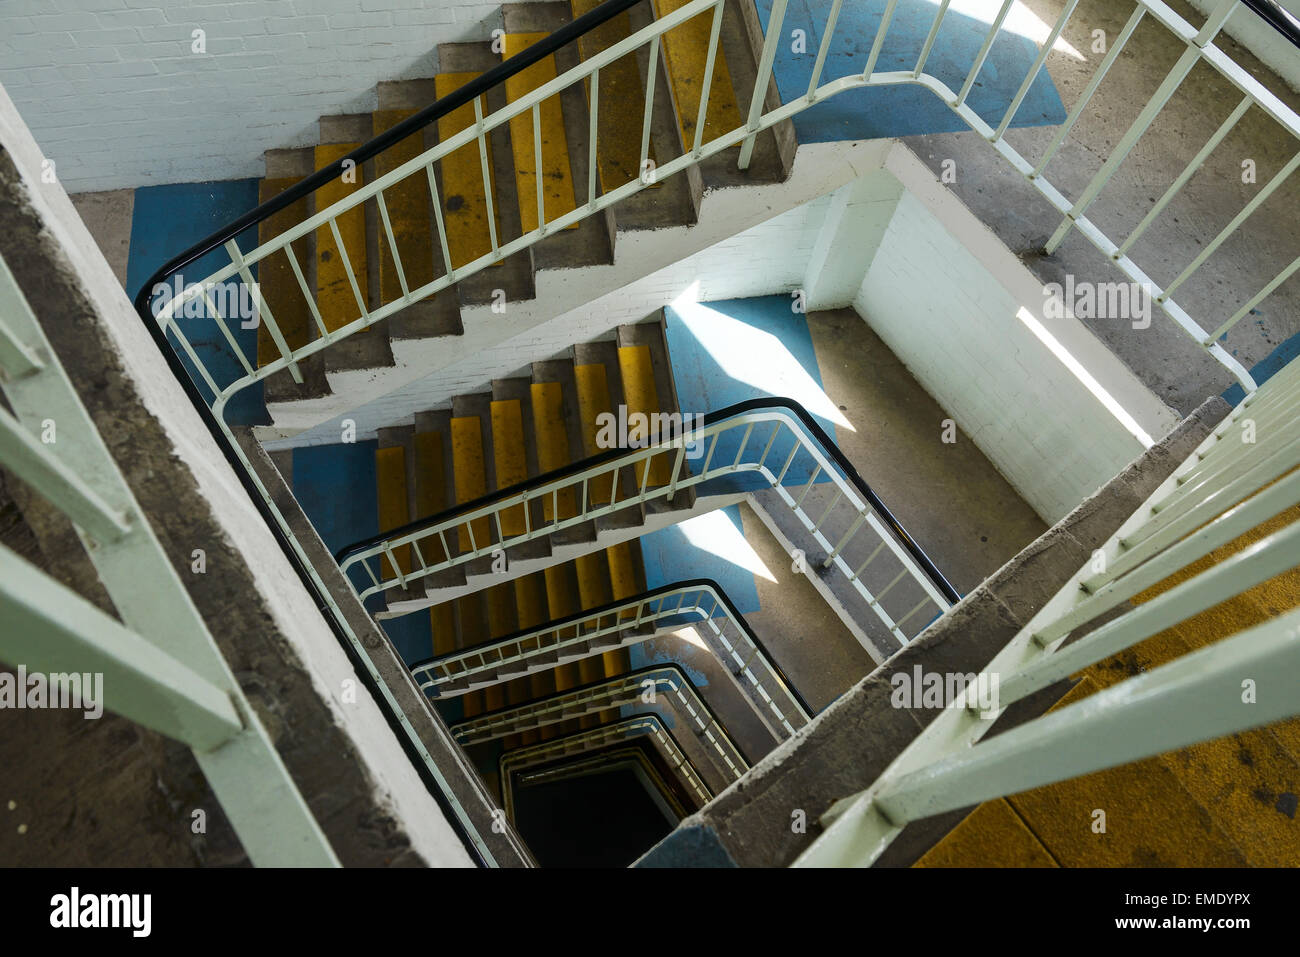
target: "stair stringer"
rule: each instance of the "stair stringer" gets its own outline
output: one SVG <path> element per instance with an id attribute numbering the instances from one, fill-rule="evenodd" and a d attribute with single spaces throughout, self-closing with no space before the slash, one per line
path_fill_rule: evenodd
<path id="1" fill-rule="evenodd" d="M 332 395 L 267 403 L 274 424 L 256 427 L 255 435 L 272 449 L 336 441 L 344 419 L 354 421 L 358 439 L 370 437 L 378 427 L 443 402 L 472 382 L 505 377 L 530 362 L 547 358 L 568 343 L 592 339 L 668 304 L 682 291 L 663 292 L 634 315 L 584 307 L 781 214 L 829 194 L 873 169 L 883 168 L 895 140 L 874 140 L 803 145 L 798 148 L 789 177 L 784 182 L 713 189 L 703 195 L 696 225 L 618 233 L 613 264 L 565 269 L 540 269 L 535 276 L 535 299 L 505 303 L 503 313 L 491 305 L 461 306 L 463 335 L 393 341 L 393 366 L 328 372 Z M 783 281 L 778 288 L 762 288 L 759 279 L 746 296 L 788 292 Z M 490 350 L 497 366 L 487 369 L 481 354 Z"/>

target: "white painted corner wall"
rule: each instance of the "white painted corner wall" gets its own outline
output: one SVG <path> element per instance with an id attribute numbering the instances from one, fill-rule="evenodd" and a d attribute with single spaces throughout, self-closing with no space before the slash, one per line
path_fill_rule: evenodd
<path id="1" fill-rule="evenodd" d="M 1048 524 L 1055 523 L 1177 423 L 1177 417 L 1078 320 L 1045 318 L 1043 286 L 996 237 L 949 192 L 912 153 L 900 144 L 891 151 L 885 166 L 904 187 L 881 235 L 870 234 L 882 227 L 878 204 L 866 205 L 857 240 L 843 220 L 832 225 L 840 231 L 839 243 L 864 242 L 877 250 L 850 303 L 979 448 Z"/>
<path id="2" fill-rule="evenodd" d="M 1264 64 L 1279 75 L 1293 90 L 1300 92 L 1300 52 L 1277 31 L 1247 7 L 1240 5 L 1225 24 L 1224 32 L 1250 51 Z M 1192 7 L 1206 15 L 1219 4 L 1220 0 L 1188 0 Z M 1300 20 L 1300 0 L 1276 0 L 1279 4 L 1296 18 Z"/>
<path id="3" fill-rule="evenodd" d="M 201 4 L 142 0 L 7 0 L 0 9 L 0 80 L 69 193 L 160 184 L 261 177 L 264 150 L 315 144 L 319 116 L 374 110 L 378 81 L 434 76 L 437 44 L 486 39 L 501 25 L 500 0 L 205 0 Z M 194 30 L 202 30 L 206 52 L 194 53 Z"/>

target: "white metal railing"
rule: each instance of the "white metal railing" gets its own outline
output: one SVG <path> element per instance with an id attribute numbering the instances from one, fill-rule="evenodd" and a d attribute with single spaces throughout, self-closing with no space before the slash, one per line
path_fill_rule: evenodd
<path id="1" fill-rule="evenodd" d="M 511 783 L 513 792 L 529 786 L 596 774 L 608 773 L 625 767 L 637 769 L 645 775 L 645 784 L 656 792 L 679 822 L 689 813 L 685 805 L 679 800 L 658 770 L 650 761 L 643 751 L 633 746 L 600 751 L 588 757 L 567 761 L 560 765 L 518 772 Z"/>
<path id="2" fill-rule="evenodd" d="M 603 653 L 613 648 L 634 644 L 693 623 L 711 650 L 751 700 L 761 720 L 779 738 L 792 735 L 811 720 L 811 710 L 724 595 L 711 582 L 697 581 L 660 589 L 629 600 L 437 658 L 412 667 L 412 675 L 422 690 L 442 696 L 459 695 L 536 671 Z"/>
<path id="3" fill-rule="evenodd" d="M 253 864 L 268 866 L 338 866 L 337 858 L 244 694 L 101 437 L 4 260 L 0 258 L 0 381 L 9 411 L 0 404 L 0 464 L 71 521 L 120 617 L 119 621 L 2 545 L 0 550 L 0 661 L 56 677 L 102 675 L 102 707 L 189 746 Z M 68 694 L 66 685 L 56 697 L 62 703 Z M 43 437 L 51 422 L 57 433 Z"/>
<path id="4" fill-rule="evenodd" d="M 729 781 L 740 777 L 750 766 L 714 714 L 678 667 L 660 667 L 641 670 L 563 692 L 535 701 L 472 718 L 453 726 L 451 730 L 458 743 L 469 746 L 623 706 L 653 706 L 659 703 L 659 695 L 664 693 L 678 714 L 685 717 L 719 772 Z"/>
<path id="5" fill-rule="evenodd" d="M 173 294 L 158 292 L 156 319 L 173 335 L 214 396 L 219 413 L 235 393 L 284 369 L 301 382 L 300 361 L 617 202 L 657 181 L 740 144 L 739 167 L 747 168 L 757 134 L 831 97 L 855 88 L 915 85 L 928 89 L 995 148 L 1064 218 L 1044 248 L 1051 254 L 1071 230 L 1078 230 L 1132 280 L 1144 286 L 1174 323 L 1235 375 L 1248 392 L 1255 387 L 1251 376 L 1218 340 L 1300 268 L 1299 256 L 1260 289 L 1246 295 L 1239 310 L 1227 319 L 1208 316 L 1209 328 L 1172 297 L 1300 165 L 1300 150 L 1216 236 L 1210 237 L 1177 277 L 1163 288 L 1132 258 L 1134 245 L 1247 111 L 1257 108 L 1275 120 L 1291 139 L 1300 141 L 1300 117 L 1213 43 L 1223 24 L 1239 5 L 1237 0 L 1222 0 L 1199 30 L 1160 0 L 1135 0 L 1133 13 L 1045 152 L 1033 163 L 1007 142 L 1005 135 L 1079 1 L 1068 0 L 996 127 L 983 120 L 967 102 L 1014 1 L 1002 1 L 958 91 L 925 70 L 950 4 L 942 0 L 922 50 L 912 70 L 876 71 L 877 62 L 889 51 L 889 27 L 898 0 L 888 0 L 862 72 L 821 83 L 843 0 L 834 0 L 819 31 L 822 38 L 806 94 L 767 110 L 765 102 L 788 0 L 774 0 L 745 124 L 705 142 L 704 131 L 725 0 L 694 0 L 487 116 L 480 98 L 474 100 L 474 124 L 244 254 L 232 239 L 225 244 L 229 264 Z M 459 265 L 448 244 L 435 167 L 453 151 L 476 143 L 482 165 L 487 209 L 493 209 L 492 179 L 487 161 L 489 135 L 517 118 L 531 116 L 535 150 L 539 148 L 541 103 L 578 85 L 589 103 L 589 161 L 585 203 L 547 222 L 541 177 L 537 179 L 538 226 L 504 243 L 492 228 L 489 252 Z M 607 192 L 597 191 L 597 128 L 600 71 L 623 57 L 644 49 L 649 58 L 642 132 L 642 169 L 648 157 L 657 65 L 664 34 L 700 15 L 714 18 L 692 144 L 678 156 L 659 164 L 653 177 L 640 177 Z M 1116 171 L 1197 64 L 1205 62 L 1239 89 L 1243 100 L 1127 238 L 1115 241 L 1088 216 Z M 1158 24 L 1187 48 L 1077 199 L 1070 200 L 1044 176 L 1045 171 L 1143 20 Z M 428 180 L 437 233 L 436 266 L 444 274 L 413 288 L 407 283 L 402 254 L 391 228 L 384 194 L 413 178 Z M 352 259 L 358 251 L 346 249 L 337 226 L 341 216 L 371 203 L 400 280 L 401 296 L 371 307 Z M 356 304 L 355 316 L 322 316 L 292 243 L 326 229 L 340 255 Z M 316 339 L 291 348 L 253 279 L 252 268 L 283 256 L 312 315 Z M 229 279 L 246 283 L 279 356 L 261 366 L 242 350 L 213 300 L 212 290 Z M 191 303 L 218 324 L 244 375 L 223 386 L 202 363 L 175 319 Z"/>
<path id="6" fill-rule="evenodd" d="M 613 723 L 580 731 L 572 735 L 508 751 L 499 760 L 499 777 L 505 809 L 509 819 L 514 820 L 514 808 L 512 779 L 514 774 L 526 768 L 603 748 L 614 743 L 648 735 L 656 748 L 702 807 L 714 796 L 675 741 L 672 734 L 656 715 L 642 715 Z"/>
<path id="7" fill-rule="evenodd" d="M 735 488 L 746 485 L 771 488 L 794 514 L 820 552 L 816 559 L 857 595 L 901 646 L 906 643 L 955 601 L 940 588 L 952 589 L 935 571 L 927 572 L 899 536 L 906 533 L 867 499 L 870 492 L 849 478 L 850 469 L 806 425 L 788 400 L 773 400 L 770 406 L 729 414 L 729 409 L 706 417 L 705 425 L 686 433 L 652 440 L 645 447 L 603 456 L 588 466 L 565 469 L 557 477 L 514 492 L 490 496 L 484 505 L 463 509 L 350 550 L 340 564 L 345 573 L 360 567 L 371 583 L 359 589 L 361 599 L 402 588 L 449 568 L 652 501 L 670 501 L 686 489 Z M 667 484 L 651 486 L 652 463 L 657 460 L 672 461 L 671 479 Z M 688 447 L 704 451 L 702 463 L 694 473 L 685 470 Z M 634 494 L 619 498 L 622 478 L 639 475 Z M 811 494 L 822 484 L 834 490 L 828 502 Z"/>
<path id="8" fill-rule="evenodd" d="M 996 709 L 982 716 L 975 698 L 966 696 L 940 714 L 865 792 L 839 803 L 823 818 L 826 830 L 795 862 L 800 866 L 871 864 L 908 822 L 1195 744 L 1300 714 L 1300 608 L 1290 611 L 982 742 L 992 720 L 1011 704 L 1273 578 L 1300 568 L 1300 362 L 1294 361 L 1244 400 L 1233 412 L 989 664 L 977 685 L 1000 687 Z M 1073 632 L 1222 547 L 1279 516 L 1291 522 L 1066 644 Z M 1243 681 L 1254 682 L 1255 696 L 1243 697 Z"/>

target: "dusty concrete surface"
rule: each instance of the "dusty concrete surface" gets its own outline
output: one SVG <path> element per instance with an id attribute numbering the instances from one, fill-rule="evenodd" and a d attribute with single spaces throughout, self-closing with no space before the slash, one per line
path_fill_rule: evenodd
<path id="1" fill-rule="evenodd" d="M 136 382 L 125 370 L 101 312 L 63 248 L 42 219 L 9 152 L 0 152 L 0 251 L 74 382 L 100 433 L 191 596 L 339 859 L 345 863 L 381 866 L 420 864 L 404 829 L 376 788 L 364 761 L 273 616 L 243 554 L 201 491 L 195 476 L 180 465 L 175 447 L 159 422 L 146 411 Z M 40 737 L 21 740 L 23 755 L 10 754 L 5 767 L 22 767 L 28 807 L 45 808 L 40 827 L 46 863 L 58 863 L 52 851 L 76 854 L 79 835 L 108 825 L 95 810 L 113 786 L 99 787 L 86 769 L 75 764 L 51 767 Z M 179 795 L 177 803 L 127 804 L 114 811 L 111 826 L 142 834 L 164 832 L 173 855 L 188 856 L 190 811 L 203 806 L 212 820 L 216 806 L 202 781 L 188 772 L 188 750 L 154 749 L 153 758 L 128 773 L 157 775 L 165 792 Z M 41 543 L 58 542 L 56 523 L 33 523 L 34 510 L 24 515 Z M 94 864 L 136 864 L 128 843 L 108 847 L 127 856 L 97 859 Z M 206 554 L 206 574 L 191 574 L 192 551 L 200 546 Z M 113 735 L 116 725 L 96 722 L 81 735 Z M 221 850 L 220 858 L 233 864 L 242 858 L 239 848 Z M 184 788 L 166 788 L 168 779 L 188 782 Z M 127 787 L 130 796 L 143 797 L 140 788 Z M 102 754 L 114 752 L 105 739 Z"/>
<path id="2" fill-rule="evenodd" d="M 658 845 L 649 858 L 660 865 L 673 864 L 676 835 L 683 834 L 682 865 L 700 857 L 701 826 L 739 866 L 783 866 L 791 862 L 820 832 L 816 822 L 836 801 L 864 790 L 937 713 L 934 709 L 893 707 L 891 675 L 921 666 L 928 671 L 970 673 L 984 666 L 1190 452 L 1229 408 L 1216 398 L 997 572 L 932 627 L 841 698 L 801 733 L 778 748 L 745 777 Z M 904 829 L 884 864 L 909 864 L 960 820 L 962 811 L 920 821 Z M 800 834 L 790 827 L 793 813 L 805 813 L 808 829 Z"/>
<path id="3" fill-rule="evenodd" d="M 1073 231 L 1053 256 L 1043 256 L 1041 247 L 1063 218 L 974 131 L 905 138 L 904 142 L 939 176 L 946 159 L 957 162 L 953 192 L 1003 240 L 1044 283 L 1063 282 L 1067 272 L 1080 281 L 1109 282 L 1128 281 L 1089 241 Z M 1258 108 L 1252 108 L 1129 253 L 1157 284 L 1170 283 L 1295 154 L 1300 144 Z M 1125 239 L 1243 97 L 1241 92 L 1210 67 L 1199 64 L 1125 162 L 1087 215 L 1115 240 Z M 1139 27 L 1044 175 L 1070 199 L 1076 201 L 1186 46 L 1149 17 Z M 1173 297 L 1209 332 L 1218 327 L 1293 260 L 1300 245 L 1300 179 L 1293 175 Z M 1141 330 L 1125 319 L 1090 319 L 1085 322 L 1159 397 L 1183 415 L 1236 381 L 1225 368 L 1201 349 L 1155 305 L 1149 327 Z M 1130 0 L 1082 0 L 1062 37 L 1083 59 L 1068 52 L 1053 52 L 1046 64 L 1068 110 L 1075 105 L 1105 54 L 1093 52 L 1092 30 L 1104 30 L 1109 44 L 1118 36 L 1134 7 Z M 1300 278 L 1293 277 L 1229 332 L 1224 345 L 1247 369 L 1300 330 Z M 1215 42 L 1294 110 L 1300 106 L 1300 96 L 1225 34 Z M 1007 141 L 1036 165 L 1052 139 L 1056 127 L 1009 130 Z M 1064 6 L 1063 0 L 1024 0 L 1041 21 L 1052 25 Z M 1206 19 L 1183 0 L 1171 0 L 1170 7 L 1197 27 Z M 1254 160 L 1257 180 L 1243 184 L 1242 162 Z"/>
<path id="4" fill-rule="evenodd" d="M 69 195 L 73 204 L 97 245 L 107 260 L 119 282 L 126 287 L 128 258 L 134 203 L 134 189 L 117 190 Z"/>
<path id="5" fill-rule="evenodd" d="M 956 588 L 965 594 L 1046 530 L 1046 526 L 972 441 L 958 431 L 956 443 L 943 443 L 944 422 L 949 416 L 913 378 L 904 365 L 852 308 L 809 313 L 807 319 L 817 353 L 825 391 L 854 428 L 836 427 L 839 447 Z"/>

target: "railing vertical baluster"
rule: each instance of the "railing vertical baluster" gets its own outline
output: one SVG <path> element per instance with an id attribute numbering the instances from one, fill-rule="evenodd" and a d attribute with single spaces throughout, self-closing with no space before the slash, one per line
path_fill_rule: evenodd
<path id="1" fill-rule="evenodd" d="M 534 173 L 535 177 L 538 229 L 541 235 L 546 235 L 545 195 L 544 188 L 540 103 L 533 104 L 532 110 L 532 122 L 534 153 Z"/>
<path id="2" fill-rule="evenodd" d="M 865 66 L 862 75 L 864 79 L 869 79 L 872 75 L 879 58 L 898 0 L 888 0 L 887 4 L 877 31 Z"/>
<path id="3" fill-rule="evenodd" d="M 914 77 L 921 77 L 951 2 L 951 0 L 943 0 L 940 4 L 912 73 Z"/>
<path id="4" fill-rule="evenodd" d="M 473 102 L 475 119 L 476 139 L 479 149 L 485 199 L 485 208 L 491 248 L 495 256 L 500 256 L 492 189 L 492 180 L 488 155 L 487 136 L 484 126 L 481 97 L 475 97 Z"/>
<path id="5" fill-rule="evenodd" d="M 843 0 L 833 0 L 823 31 L 823 35 L 805 97 L 809 105 L 816 101 L 816 92 L 824 67 L 834 35 Z M 945 5 L 951 0 L 944 0 Z"/>
<path id="6" fill-rule="evenodd" d="M 707 121 L 707 111 L 718 48 L 724 8 L 724 0 L 720 0 L 713 9 L 713 16 L 708 44 L 705 70 L 702 83 L 700 100 L 697 111 L 696 124 L 693 147 L 693 155 L 698 159 L 702 150 L 704 132 Z"/>
<path id="7" fill-rule="evenodd" d="M 751 134 L 743 141 L 737 167 L 742 170 L 748 169 L 755 146 L 760 119 L 774 65 L 777 47 L 782 42 L 782 33 L 788 0 L 773 0 L 771 11 L 756 76 L 747 119 L 747 128 Z"/>
<path id="8" fill-rule="evenodd" d="M 646 174 L 650 147 L 653 112 L 653 105 L 657 74 L 660 42 L 660 35 L 656 34 L 651 40 L 649 54 L 649 63 L 647 73 L 646 93 L 638 171 L 643 180 Z"/>
<path id="9" fill-rule="evenodd" d="M 597 150 L 598 128 L 599 80 L 599 68 L 592 71 L 589 81 L 589 105 L 588 188 L 588 206 L 594 208 L 596 200 L 596 189 L 598 170 L 598 154 Z"/>
<path id="10" fill-rule="evenodd" d="M 1077 5 L 1078 0 L 1067 0 L 1066 6 L 1060 15 L 1027 74 L 1024 81 L 1009 105 L 992 138 L 993 141 L 1001 139 L 1039 75 L 1047 58 Z"/>

